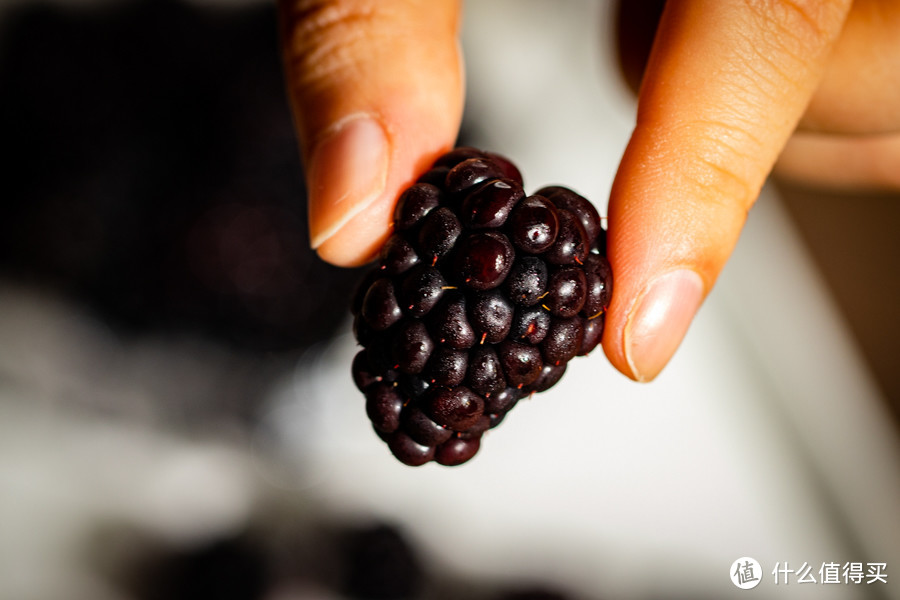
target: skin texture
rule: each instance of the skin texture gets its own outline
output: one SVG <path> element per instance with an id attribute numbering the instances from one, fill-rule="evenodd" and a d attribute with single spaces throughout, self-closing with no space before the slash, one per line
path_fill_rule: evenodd
<path id="1" fill-rule="evenodd" d="M 451 148 L 458 134 L 464 97 L 461 55 L 457 39 L 461 4 L 442 0 L 397 1 L 371 0 L 338 1 L 300 0 L 279 2 L 286 73 L 301 151 L 309 175 L 311 242 L 324 260 L 344 267 L 368 263 L 389 235 L 393 206 L 399 194 L 441 154 Z M 337 143 L 336 152 L 327 147 L 329 136 L 362 115 L 369 118 L 383 130 L 384 143 L 380 153 L 365 152 L 352 170 L 345 167 L 354 145 Z M 344 195 L 347 177 L 361 182 Z"/>
<path id="2" fill-rule="evenodd" d="M 779 175 L 819 186 L 900 189 L 900 44 L 900 2 L 838 0 L 685 0 L 667 2 L 657 22 L 652 9 L 619 34 L 635 44 L 619 44 L 626 78 L 639 87 L 637 123 L 622 159 L 610 198 L 608 250 L 616 282 L 602 343 L 609 359 L 622 373 L 642 382 L 652 380 L 668 362 L 735 245 L 748 212 L 773 167 Z M 390 233 L 390 217 L 399 192 L 454 142 L 461 120 L 464 81 L 457 39 L 461 5 L 452 0 L 281 0 L 286 71 L 310 193 L 311 239 L 323 260 L 346 266 L 367 263 Z M 651 52 L 641 52 L 641 40 L 653 40 Z"/>

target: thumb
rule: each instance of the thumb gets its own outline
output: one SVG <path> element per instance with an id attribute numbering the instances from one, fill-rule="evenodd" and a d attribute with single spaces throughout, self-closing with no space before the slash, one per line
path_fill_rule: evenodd
<path id="1" fill-rule="evenodd" d="M 459 0 L 279 0 L 286 78 L 307 179 L 311 244 L 325 261 L 342 266 L 355 266 L 370 260 L 389 234 L 393 208 L 400 191 L 454 143 L 460 125 L 463 103 L 462 63 L 457 38 L 460 15 Z"/>
<path id="2" fill-rule="evenodd" d="M 736 0 L 699 0 L 666 3 L 640 92 L 637 123 L 614 182 L 609 208 L 609 256 L 616 279 L 604 335 L 604 348 L 611 362 L 622 372 L 640 381 L 652 380 L 668 362 L 735 245 L 747 214 L 785 143 L 799 121 L 823 73 L 829 53 L 840 33 L 850 1 L 780 0 L 759 3 Z"/>

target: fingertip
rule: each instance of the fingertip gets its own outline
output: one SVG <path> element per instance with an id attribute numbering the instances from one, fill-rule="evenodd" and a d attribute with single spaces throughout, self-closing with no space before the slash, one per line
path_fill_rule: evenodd
<path id="1" fill-rule="evenodd" d="M 371 196 L 360 199 L 361 207 L 345 218 L 328 225 L 321 224 L 314 235 L 311 229 L 311 239 L 320 258 L 336 266 L 353 267 L 363 265 L 373 260 L 393 230 L 393 215 L 395 204 L 401 193 L 432 165 L 437 158 L 452 147 L 457 125 L 452 116 L 439 122 L 432 120 L 432 127 L 421 127 L 410 111 L 404 113 L 411 116 L 403 123 L 398 115 L 388 116 L 387 120 L 398 123 L 391 130 L 386 161 L 389 166 L 382 186 L 374 190 Z M 339 210 L 331 214 L 340 214 Z"/>
<path id="2" fill-rule="evenodd" d="M 639 382 L 655 379 L 674 354 L 702 302 L 734 248 L 748 212 L 777 157 L 800 118 L 820 78 L 830 50 L 839 32 L 849 3 L 812 4 L 775 3 L 771 6 L 703 0 L 689 3 L 667 3 L 640 92 L 637 124 L 615 179 L 610 199 L 609 255 L 616 284 L 608 314 L 603 343 L 606 354 L 617 369 Z"/>
<path id="3" fill-rule="evenodd" d="M 357 215 L 373 204 L 384 192 L 389 164 L 389 149 L 387 137 L 383 127 L 371 114 L 357 113 L 340 120 L 327 130 L 311 152 L 307 174 L 309 213 L 310 244 L 315 250 L 332 238 Z"/>
<path id="4" fill-rule="evenodd" d="M 622 349 L 632 377 L 639 382 L 651 382 L 668 363 L 681 343 L 705 295 L 703 281 L 697 273 L 689 269 L 680 269 L 660 275 L 648 284 L 629 313 L 623 329 Z"/>
<path id="5" fill-rule="evenodd" d="M 338 228 L 331 232 L 327 238 L 321 240 L 314 248 L 321 259 L 331 264 L 342 267 L 354 267 L 361 266 L 374 260 L 391 231 L 392 199 L 388 197 L 387 192 L 383 192 L 377 197 L 368 206 Z"/>
<path id="6" fill-rule="evenodd" d="M 439 153 L 450 147 L 458 134 L 463 104 L 462 62 L 457 39 L 460 6 L 458 0 L 446 0 L 423 3 L 384 0 L 377 2 L 281 0 L 286 78 L 306 174 L 308 194 L 310 242 L 322 259 L 340 266 L 361 265 L 372 258 L 389 233 L 392 209 L 401 190 L 415 179 Z"/>

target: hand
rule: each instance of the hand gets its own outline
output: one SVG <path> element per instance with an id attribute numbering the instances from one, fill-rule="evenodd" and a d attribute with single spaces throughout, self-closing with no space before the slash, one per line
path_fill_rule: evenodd
<path id="1" fill-rule="evenodd" d="M 609 251 L 615 277 L 614 295 L 607 317 L 603 346 L 614 367 L 640 381 L 652 380 L 669 360 L 736 243 L 747 213 L 779 156 L 783 175 L 830 184 L 900 187 L 900 135 L 900 47 L 900 6 L 871 0 L 746 2 L 735 0 L 671 1 L 662 16 L 639 96 L 637 125 L 623 157 L 610 199 Z M 280 0 L 287 72 L 309 189 L 311 241 L 323 259 L 338 265 L 359 265 L 371 259 L 388 234 L 393 205 L 401 190 L 455 142 L 463 106 L 463 76 L 457 38 L 461 4 L 454 0 Z"/>
<path id="2" fill-rule="evenodd" d="M 459 130 L 464 100 L 462 58 L 457 38 L 462 3 L 452 0 L 278 0 L 288 82 L 307 180 L 311 243 L 322 259 L 340 266 L 358 266 L 371 260 L 389 235 L 394 205 L 400 193 L 433 163 L 436 158 L 453 146 Z"/>

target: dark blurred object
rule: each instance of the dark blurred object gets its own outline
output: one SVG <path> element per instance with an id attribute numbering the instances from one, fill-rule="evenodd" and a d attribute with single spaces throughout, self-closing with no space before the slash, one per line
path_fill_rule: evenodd
<path id="1" fill-rule="evenodd" d="M 415 554 L 415 551 L 397 529 L 381 524 L 348 532 L 344 535 L 341 546 L 342 580 L 343 592 L 353 598 L 362 598 L 376 600 L 398 600 L 418 597 L 423 579 L 423 573 Z"/>
<path id="2" fill-rule="evenodd" d="M 446 600 L 464 598 L 475 600 L 573 600 L 577 597 L 548 582 L 463 577 L 414 545 L 402 528 L 386 522 L 328 523 L 326 519 L 306 523 L 282 514 L 275 518 L 269 506 L 261 520 L 192 541 L 164 542 L 151 531 L 120 524 L 95 530 L 91 545 L 85 547 L 82 556 L 88 557 L 89 565 L 114 589 L 135 600 L 253 600 L 281 598 L 340 598 L 350 600 Z"/>
<path id="3" fill-rule="evenodd" d="M 658 24 L 665 5 L 665 0 L 646 0 L 642 2 L 629 2 L 625 0 L 619 0 L 617 4 L 615 29 L 616 35 L 616 54 L 622 78 L 631 91 L 637 95 L 642 80 L 645 67 L 650 55 Z"/>
<path id="4" fill-rule="evenodd" d="M 540 588 L 534 588 L 508 592 L 500 596 L 497 600 L 569 600 L 569 596 L 557 591 Z"/>
<path id="5" fill-rule="evenodd" d="M 71 9 L 29 3 L 9 13 L 0 41 L 0 160 L 5 172 L 0 207 L 0 276 L 56 289 L 84 303 L 124 331 L 190 331 L 256 351 L 296 350 L 328 336 L 346 315 L 347 300 L 359 273 L 327 266 L 309 249 L 302 174 L 282 80 L 274 6 L 266 5 L 213 12 L 166 0 L 151 0 Z"/>
<path id="6" fill-rule="evenodd" d="M 265 555 L 245 535 L 208 542 L 199 546 L 147 560 L 130 577 L 131 581 L 130 590 L 138 600 L 255 600 L 263 597 L 270 585 Z"/>

